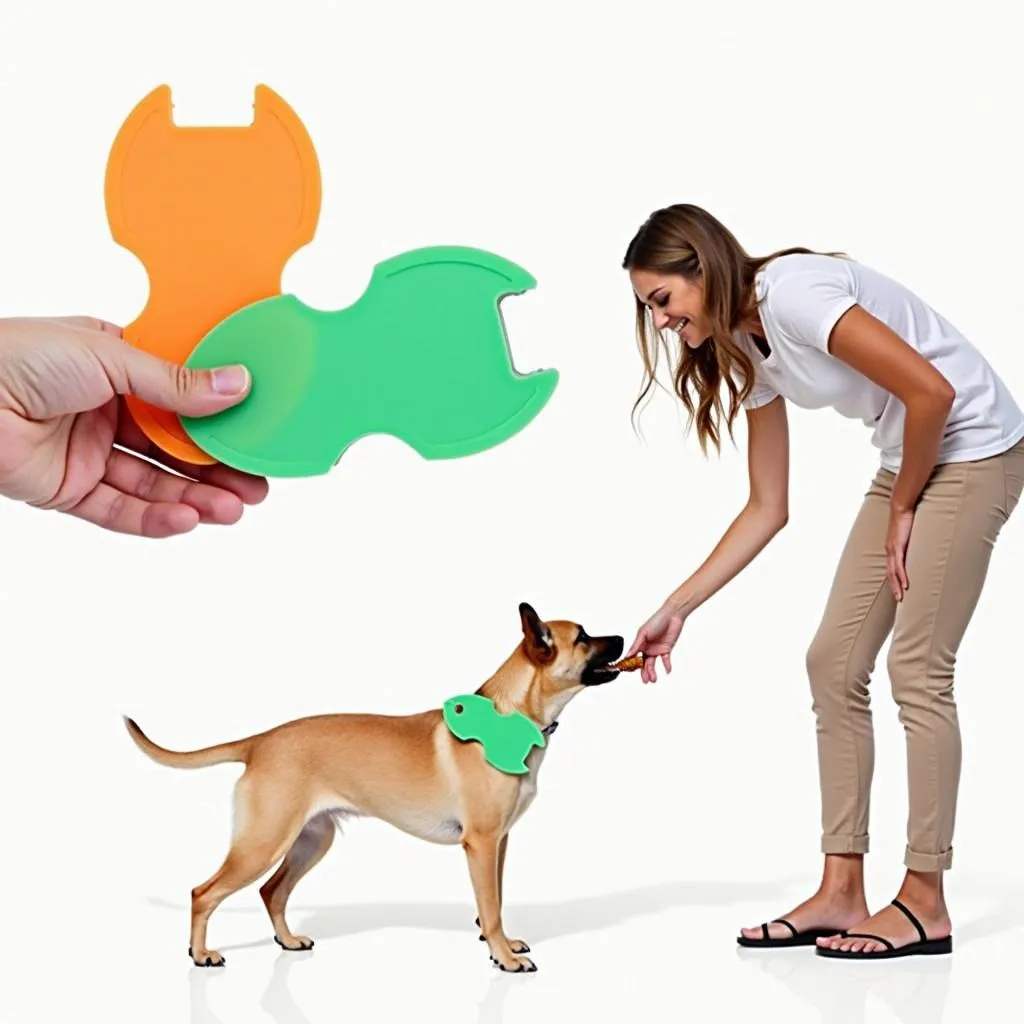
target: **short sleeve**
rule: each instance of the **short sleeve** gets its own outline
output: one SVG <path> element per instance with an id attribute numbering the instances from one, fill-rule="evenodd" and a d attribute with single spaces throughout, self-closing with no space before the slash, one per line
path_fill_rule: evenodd
<path id="1" fill-rule="evenodd" d="M 759 361 L 755 358 L 753 362 L 754 371 L 752 385 L 748 394 L 741 404 L 744 409 L 751 410 L 767 404 L 779 396 L 777 391 L 763 379 L 757 368 Z M 742 388 L 744 380 L 738 371 L 734 371 L 732 375 L 737 389 Z M 740 342 L 741 347 L 745 349 L 749 346 Z"/>
<path id="2" fill-rule="evenodd" d="M 778 393 L 771 387 L 756 376 L 752 388 L 742 403 L 743 408 L 750 410 L 758 408 L 767 404 L 778 397 Z"/>
<path id="3" fill-rule="evenodd" d="M 767 318 L 770 326 L 794 343 L 807 345 L 827 353 L 830 334 L 840 317 L 857 303 L 852 275 L 848 263 L 841 257 L 816 256 L 781 257 L 778 269 L 770 267 L 761 284 L 764 295 L 762 318 Z"/>

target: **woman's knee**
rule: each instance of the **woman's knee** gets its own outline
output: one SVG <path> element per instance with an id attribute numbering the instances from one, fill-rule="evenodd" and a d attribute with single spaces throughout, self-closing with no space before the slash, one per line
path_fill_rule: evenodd
<path id="1" fill-rule="evenodd" d="M 894 701 L 901 707 L 932 705 L 951 702 L 953 698 L 954 660 L 950 657 L 943 657 L 933 644 L 922 650 L 906 646 L 895 640 L 891 646 L 887 658 L 887 669 Z"/>
<path id="2" fill-rule="evenodd" d="M 815 708 L 821 710 L 833 705 L 844 705 L 852 698 L 866 701 L 868 692 L 868 679 L 870 667 L 851 657 L 852 652 L 851 645 L 831 631 L 819 631 L 807 649 L 805 663 Z"/>

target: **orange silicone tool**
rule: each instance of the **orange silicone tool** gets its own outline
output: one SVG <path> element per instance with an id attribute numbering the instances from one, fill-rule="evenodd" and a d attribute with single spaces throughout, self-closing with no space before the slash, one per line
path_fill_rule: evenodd
<path id="1" fill-rule="evenodd" d="M 321 191 L 319 164 L 311 138 L 293 110 L 267 86 L 255 88 L 254 119 L 248 126 L 178 126 L 173 123 L 170 87 L 157 87 L 136 106 L 120 129 L 111 150 L 106 170 L 105 197 L 108 221 L 115 241 L 136 255 L 147 270 L 150 292 L 144 310 L 124 331 L 124 338 L 141 349 L 183 365 L 198 342 L 227 316 L 252 303 L 280 294 L 282 273 L 289 258 L 313 238 L 320 211 Z M 194 444 L 182 427 L 177 415 L 131 397 L 126 400 L 132 415 L 148 438 L 170 455 L 190 464 L 211 464 L 214 460 Z"/>

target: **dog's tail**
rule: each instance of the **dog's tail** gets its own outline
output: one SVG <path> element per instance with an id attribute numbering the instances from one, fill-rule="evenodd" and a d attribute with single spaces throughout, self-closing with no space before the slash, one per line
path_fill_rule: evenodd
<path id="1" fill-rule="evenodd" d="M 158 745 L 148 738 L 134 720 L 125 716 L 124 721 L 130 736 L 141 751 L 157 763 L 170 767 L 188 769 L 201 768 L 222 763 L 247 761 L 251 744 L 249 738 L 186 752 L 171 751 Z"/>

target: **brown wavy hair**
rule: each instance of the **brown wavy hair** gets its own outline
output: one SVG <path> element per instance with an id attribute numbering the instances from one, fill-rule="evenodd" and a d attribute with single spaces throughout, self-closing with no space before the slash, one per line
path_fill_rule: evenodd
<path id="1" fill-rule="evenodd" d="M 785 248 L 763 257 L 751 257 L 723 224 L 702 208 L 691 204 L 674 204 L 651 213 L 628 245 L 622 268 L 648 271 L 662 275 L 679 275 L 691 282 L 702 280 L 705 311 L 711 334 L 696 350 L 680 343 L 680 354 L 673 374 L 675 391 L 688 412 L 689 425 L 696 423 L 699 443 L 706 456 L 709 441 L 720 452 L 721 444 L 720 424 L 724 416 L 731 441 L 734 421 L 754 382 L 754 366 L 749 356 L 732 338 L 736 325 L 755 312 L 754 277 L 771 260 L 793 253 L 815 254 L 814 250 L 802 247 Z M 645 369 L 645 384 L 633 407 L 633 415 L 656 381 L 658 347 L 645 303 L 636 297 L 636 334 Z M 722 383 L 728 391 L 729 402 L 727 411 L 722 402 Z M 659 340 L 667 348 L 663 334 Z"/>

